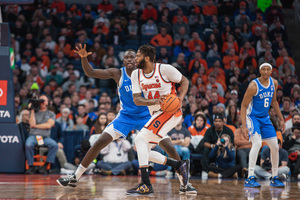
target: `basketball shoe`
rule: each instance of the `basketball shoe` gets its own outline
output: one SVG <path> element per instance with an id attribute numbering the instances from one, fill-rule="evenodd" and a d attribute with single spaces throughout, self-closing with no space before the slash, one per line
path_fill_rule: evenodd
<path id="1" fill-rule="evenodd" d="M 152 185 L 147 186 L 147 185 L 142 182 L 138 184 L 132 188 L 129 189 L 125 192 L 128 194 L 139 194 L 143 195 L 145 194 L 149 194 L 153 193 L 153 190 Z"/>
<path id="2" fill-rule="evenodd" d="M 189 159 L 181 161 L 182 163 L 180 167 L 179 167 L 177 171 L 179 175 L 178 174 L 178 179 L 179 177 L 181 184 L 182 182 L 183 187 L 186 187 L 189 181 L 189 168 L 190 170 L 189 165 Z"/>
<path id="3" fill-rule="evenodd" d="M 191 194 L 189 195 L 197 194 L 197 190 L 190 184 L 192 183 L 188 183 L 185 188 L 183 185 L 180 185 L 179 194 Z"/>
<path id="4" fill-rule="evenodd" d="M 244 186 L 246 187 L 257 188 L 262 186 L 257 182 L 256 181 L 255 179 L 257 178 L 254 176 L 250 176 L 249 178 L 245 180 L 245 182 Z"/>
<path id="5" fill-rule="evenodd" d="M 65 187 L 68 186 L 72 187 L 76 187 L 77 185 L 78 179 L 77 181 L 76 177 L 75 174 L 71 175 L 67 177 L 60 178 L 56 180 L 58 184 Z"/>
<path id="6" fill-rule="evenodd" d="M 283 183 L 279 180 L 278 176 L 276 176 L 272 178 L 270 182 L 270 186 L 277 187 L 284 187 L 285 186 L 284 183 Z"/>

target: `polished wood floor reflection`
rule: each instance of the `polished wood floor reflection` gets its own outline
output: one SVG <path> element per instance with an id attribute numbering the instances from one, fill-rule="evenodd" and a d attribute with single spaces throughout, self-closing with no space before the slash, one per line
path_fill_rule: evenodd
<path id="1" fill-rule="evenodd" d="M 155 194 L 148 196 L 129 196 L 125 194 L 126 189 L 136 184 L 139 179 L 139 176 L 128 176 L 124 177 L 120 176 L 101 176 L 97 175 L 83 176 L 76 188 L 62 187 L 57 184 L 55 180 L 61 175 L 26 175 L 0 174 L 0 199 L 84 199 L 117 200 L 121 199 L 136 200 L 161 200 L 165 199 L 169 200 L 174 199 L 182 200 L 215 199 L 229 200 L 238 199 L 286 199 L 300 199 L 300 182 L 291 182 L 286 183 L 286 187 L 281 189 L 270 187 L 268 181 L 260 182 L 263 186 L 259 189 L 246 189 L 243 185 L 244 180 L 229 180 L 211 179 L 204 181 L 200 179 L 193 179 L 189 180 L 198 191 L 198 195 L 194 196 L 183 195 L 179 195 L 179 182 L 175 179 L 159 178 L 151 177 L 151 181 L 153 185 Z"/>

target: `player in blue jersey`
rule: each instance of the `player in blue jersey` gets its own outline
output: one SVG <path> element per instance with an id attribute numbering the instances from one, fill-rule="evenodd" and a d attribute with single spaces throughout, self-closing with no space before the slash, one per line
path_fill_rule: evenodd
<path id="1" fill-rule="evenodd" d="M 97 156 L 103 148 L 113 141 L 121 137 L 125 138 L 131 130 L 141 130 L 151 117 L 147 106 L 136 106 L 133 100 L 131 79 L 130 79 L 132 71 L 135 70 L 135 53 L 132 49 L 125 52 L 123 62 L 125 67 L 120 69 L 116 68 L 105 69 L 105 70 L 99 69 L 95 69 L 89 64 L 87 56 L 93 53 L 91 52 L 86 52 L 86 45 L 82 48 L 81 43 L 75 52 L 79 54 L 85 74 L 90 77 L 102 79 L 108 79 L 112 78 L 117 83 L 121 109 L 119 113 L 116 117 L 104 130 L 93 146 L 92 146 L 83 159 L 76 171 L 75 174 L 68 177 L 58 179 L 57 182 L 62 186 L 67 186 L 76 187 L 78 181 L 89 165 Z M 159 144 L 166 152 L 170 157 L 176 160 L 175 163 L 181 163 L 180 157 L 171 142 L 170 138 L 166 137 Z M 179 174 L 179 179 L 181 183 L 179 192 L 182 193 L 184 192 L 188 194 L 196 194 L 198 191 L 189 184 L 183 186 L 182 178 Z"/>
<path id="2" fill-rule="evenodd" d="M 264 63 L 259 66 L 260 77 L 253 80 L 249 85 L 243 99 L 241 109 L 242 131 L 244 135 L 249 135 L 249 139 L 252 143 L 252 147 L 250 151 L 249 158 L 249 162 L 248 177 L 245 182 L 245 187 L 258 187 L 262 186 L 255 180 L 254 169 L 256 164 L 258 153 L 262 145 L 262 141 L 266 142 L 269 147 L 271 151 L 272 177 L 269 185 L 276 187 L 284 187 L 284 185 L 278 178 L 279 151 L 279 147 L 277 141 L 277 137 L 275 129 L 270 120 L 270 117 L 268 113 L 271 105 L 274 108 L 280 122 L 282 132 L 286 131 L 285 130 L 285 125 L 284 120 L 279 107 L 278 103 L 276 99 L 276 91 L 278 87 L 278 82 L 271 77 L 272 71 L 272 65 L 268 63 Z"/>

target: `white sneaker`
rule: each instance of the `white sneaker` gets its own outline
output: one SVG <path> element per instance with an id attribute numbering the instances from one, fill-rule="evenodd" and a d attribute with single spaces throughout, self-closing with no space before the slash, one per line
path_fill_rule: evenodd
<path id="1" fill-rule="evenodd" d="M 299 173 L 297 177 L 298 179 L 300 182 L 300 175 Z"/>
<path id="2" fill-rule="evenodd" d="M 73 174 L 75 171 L 74 170 L 70 170 L 63 168 L 60 169 L 60 174 L 64 174 L 69 175 Z"/>
<path id="3" fill-rule="evenodd" d="M 202 180 L 207 180 L 208 178 L 208 173 L 206 171 L 202 171 L 202 175 L 201 176 Z"/>

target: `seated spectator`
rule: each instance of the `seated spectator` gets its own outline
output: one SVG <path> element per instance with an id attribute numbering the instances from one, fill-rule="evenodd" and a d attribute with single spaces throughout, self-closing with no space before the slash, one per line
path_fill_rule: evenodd
<path id="1" fill-rule="evenodd" d="M 222 49 L 222 53 L 228 53 L 228 50 L 232 48 L 234 48 L 235 52 L 237 53 L 239 52 L 239 48 L 237 43 L 234 39 L 233 35 L 229 35 L 228 34 L 227 39 L 223 44 Z"/>
<path id="2" fill-rule="evenodd" d="M 117 139 L 111 143 L 101 150 L 100 154 L 103 155 L 103 162 L 102 160 L 97 163 L 97 168 L 98 166 L 101 170 L 102 174 L 107 175 L 126 175 L 126 171 L 131 167 L 131 163 L 128 159 L 128 151 L 130 150 L 131 146 L 131 145 L 128 140 L 124 139 Z"/>
<path id="3" fill-rule="evenodd" d="M 217 45 L 219 50 L 220 46 L 218 39 L 217 39 L 215 34 L 213 33 L 211 33 L 208 38 L 207 38 L 205 42 L 206 46 L 206 49 L 212 49 L 214 45 Z"/>
<path id="4" fill-rule="evenodd" d="M 203 29 L 205 24 L 205 20 L 203 14 L 201 12 L 201 8 L 198 6 L 192 6 L 190 9 L 190 14 L 188 18 L 188 23 L 191 28 L 191 32 L 194 31 L 204 30 Z M 193 4 L 198 2 L 199 1 L 196 0 L 192 1 L 192 5 Z"/>
<path id="5" fill-rule="evenodd" d="M 163 63 L 167 64 L 171 63 L 172 60 L 171 59 L 170 52 L 168 52 L 167 47 L 163 46 L 162 48 L 161 46 L 159 53 L 157 57 L 157 59 L 159 63 Z M 176 47 L 174 50 L 174 55 L 175 53 L 175 51 Z M 179 52 L 178 54 L 175 56 L 178 56 Z"/>
<path id="6" fill-rule="evenodd" d="M 142 35 L 153 36 L 157 34 L 158 34 L 158 29 L 156 24 L 155 24 L 153 19 L 152 18 L 149 18 L 148 20 L 147 18 L 147 22 L 141 26 L 141 31 Z"/>
<path id="7" fill-rule="evenodd" d="M 208 50 L 206 57 L 207 59 L 212 58 L 217 59 L 217 58 L 221 59 L 221 56 L 219 52 L 218 46 L 219 45 L 213 44 L 211 49 Z"/>
<path id="8" fill-rule="evenodd" d="M 124 45 L 126 41 L 126 38 L 125 33 L 122 28 L 120 23 L 115 23 L 112 28 L 109 32 L 108 36 L 107 37 L 107 44 L 110 45 Z"/>
<path id="9" fill-rule="evenodd" d="M 208 69 L 208 68 L 206 60 L 202 58 L 202 55 L 200 51 L 195 51 L 194 54 L 194 59 L 191 60 L 189 64 L 188 71 L 188 72 L 192 74 L 193 72 L 197 72 L 197 69 L 193 68 L 195 67 L 193 66 L 195 61 L 197 60 L 201 63 L 200 64 L 204 66 L 207 71 Z"/>
<path id="10" fill-rule="evenodd" d="M 194 64 L 193 68 L 197 68 L 198 66 L 198 72 L 194 73 L 192 77 L 192 83 L 193 85 L 197 85 L 197 80 L 199 77 L 202 78 L 202 83 L 201 83 L 206 89 L 206 85 L 208 82 L 208 78 L 205 67 L 203 65 L 202 66 L 198 60 L 194 62 Z M 200 87 L 200 85 L 196 86 L 199 87 Z"/>
<path id="11" fill-rule="evenodd" d="M 93 126 L 90 131 L 90 136 L 89 140 L 91 145 L 93 145 L 96 141 L 100 135 L 106 127 L 108 124 L 107 117 L 105 113 L 100 113 L 96 120 L 95 121 L 94 125 Z"/>
<path id="12" fill-rule="evenodd" d="M 203 14 L 206 16 L 218 15 L 218 11 L 216 6 L 214 4 L 213 0 L 208 0 L 206 5 L 203 6 Z"/>
<path id="13" fill-rule="evenodd" d="M 108 66 L 105 63 L 107 58 L 110 57 L 112 57 L 113 60 L 112 61 L 113 66 L 118 67 L 120 66 L 120 64 L 116 56 L 115 55 L 114 47 L 112 46 L 108 46 L 107 49 L 107 54 L 103 56 L 102 61 L 102 66 Z"/>
<path id="14" fill-rule="evenodd" d="M 202 153 L 202 158 L 201 162 L 202 166 L 202 179 L 207 179 L 208 175 L 208 170 L 209 170 L 208 166 L 209 166 L 210 157 L 209 155 L 211 150 L 215 148 L 216 145 L 217 147 L 217 142 L 221 140 L 219 139 L 225 134 L 229 135 L 230 139 L 230 143 L 234 144 L 234 136 L 232 130 L 224 125 L 224 118 L 223 114 L 216 114 L 214 119 L 213 122 L 213 126 L 209 128 L 204 136 L 204 137 L 200 143 L 197 147 L 196 151 Z"/>
<path id="15" fill-rule="evenodd" d="M 293 65 L 289 62 L 289 58 L 288 56 L 284 56 L 283 59 L 283 63 L 278 67 L 279 77 L 286 77 L 288 73 L 290 75 L 295 75 L 295 66 Z"/>
<path id="16" fill-rule="evenodd" d="M 236 127 L 236 125 L 238 121 L 238 115 L 237 113 L 238 109 L 236 105 L 230 105 L 228 111 L 227 120 L 227 124 L 232 125 Z M 236 90 L 232 90 L 232 91 L 234 95 L 235 91 L 237 96 L 237 92 Z"/>
<path id="17" fill-rule="evenodd" d="M 185 22 L 184 21 L 182 16 L 177 16 L 177 22 L 173 24 L 173 35 L 179 34 L 180 33 L 180 29 L 181 27 L 185 27 L 186 33 L 189 33 L 190 32 L 189 25 Z"/>
<path id="18" fill-rule="evenodd" d="M 113 110 L 109 110 L 107 113 L 107 124 L 111 123 L 115 118 L 116 116 L 116 112 Z"/>
<path id="19" fill-rule="evenodd" d="M 258 64 L 260 65 L 265 62 L 272 64 L 274 67 L 276 64 L 276 62 L 272 55 L 272 52 L 268 50 L 266 50 L 263 57 L 259 58 Z"/>
<path id="20" fill-rule="evenodd" d="M 190 131 L 191 135 L 191 143 L 190 148 L 192 152 L 195 152 L 195 150 L 199 144 L 200 142 L 203 138 L 207 130 L 207 129 L 211 127 L 208 123 L 207 125 L 207 120 L 205 115 L 204 113 L 200 113 L 200 114 L 195 115 L 193 123 L 188 129 Z"/>
<path id="21" fill-rule="evenodd" d="M 234 60 L 235 62 L 235 64 L 239 64 L 239 56 L 237 56 L 234 48 L 230 48 L 228 51 L 228 54 L 223 57 L 223 61 L 224 67 L 225 69 L 229 69 L 232 68 L 231 65 L 231 61 Z"/>
<path id="22" fill-rule="evenodd" d="M 188 18 L 187 17 L 183 15 L 183 10 L 179 7 L 177 5 L 177 15 L 174 16 L 172 20 L 172 24 L 175 24 L 178 20 L 179 15 L 181 18 L 182 16 L 183 21 L 186 23 L 188 23 Z M 172 11 L 170 8 L 168 9 Z M 169 1 L 168 3 L 170 3 Z"/>
<path id="23" fill-rule="evenodd" d="M 284 57 L 288 57 L 289 61 L 290 64 L 294 66 L 295 66 L 295 62 L 294 62 L 293 58 L 291 58 L 288 54 L 287 50 L 286 49 L 282 49 L 282 50 L 279 57 L 276 58 L 276 66 L 278 67 L 284 63 Z"/>
<path id="24" fill-rule="evenodd" d="M 50 67 L 50 71 L 45 78 L 45 84 L 48 85 L 50 81 L 50 80 L 54 79 L 57 84 L 57 85 L 61 86 L 63 82 L 63 77 L 61 73 L 59 72 L 59 68 L 57 64 L 55 65 L 51 65 Z"/>
<path id="25" fill-rule="evenodd" d="M 191 139 L 191 135 L 187 128 L 186 128 L 182 126 L 183 120 L 182 118 L 179 123 L 170 131 L 169 130 L 168 135 L 171 139 L 171 141 L 172 143 L 182 160 L 190 159 L 190 152 L 188 148 L 190 144 Z"/>
<path id="26" fill-rule="evenodd" d="M 284 133 L 282 134 L 283 140 L 284 142 L 286 138 L 287 137 L 293 135 L 292 127 L 296 124 L 294 123 L 298 123 L 299 122 L 300 124 L 300 114 L 299 112 L 295 112 L 297 113 L 294 113 L 291 119 L 292 120 L 287 121 L 286 124 L 286 129 Z"/>
<path id="27" fill-rule="evenodd" d="M 98 4 L 97 11 L 99 14 L 102 10 L 103 11 L 107 14 L 109 15 L 112 14 L 113 9 L 113 5 L 111 4 L 109 0 L 103 0 L 102 2 Z"/>
<path id="28" fill-rule="evenodd" d="M 245 42 L 244 45 L 240 50 L 240 58 L 245 50 L 247 52 L 249 56 L 254 57 L 256 57 L 256 53 L 254 48 L 251 46 L 250 42 Z"/>
<path id="29" fill-rule="evenodd" d="M 166 15 L 162 15 L 161 18 L 160 22 L 158 23 L 158 27 L 165 27 L 167 30 L 167 34 L 173 35 L 172 34 L 172 25 L 169 23 L 168 18 Z"/>
<path id="30" fill-rule="evenodd" d="M 68 108 L 64 108 L 63 110 L 62 108 L 62 113 L 61 117 L 57 118 L 56 121 L 60 123 L 63 131 L 72 131 L 74 126 L 74 122 L 73 120 L 69 118 L 70 113 L 70 109 Z"/>
<path id="31" fill-rule="evenodd" d="M 217 85 L 218 90 L 217 91 L 218 94 L 222 97 L 224 97 L 224 89 L 222 85 L 222 84 L 219 83 L 220 81 L 219 79 L 217 83 L 217 80 L 216 75 L 213 73 L 212 72 L 209 76 L 209 83 L 206 85 L 207 89 L 212 89 L 213 84 L 214 85 Z M 224 81 L 225 83 L 225 80 L 223 80 L 223 77 L 221 81 Z M 218 78 L 220 78 L 219 76 Z"/>
<path id="32" fill-rule="evenodd" d="M 300 180 L 300 137 L 300 124 L 299 122 L 295 122 L 295 124 L 293 124 L 292 131 L 292 133 L 286 136 L 286 138 L 283 144 L 283 148 L 287 150 L 289 155 L 290 162 L 289 163 L 291 170 L 292 179 Z"/>
<path id="33" fill-rule="evenodd" d="M 127 38 L 133 40 L 137 40 L 139 39 L 139 35 L 140 31 L 139 28 L 140 28 L 136 19 L 132 18 L 130 20 L 129 18 L 129 23 L 127 29 Z"/>
<path id="34" fill-rule="evenodd" d="M 270 39 L 273 43 L 275 40 L 277 39 L 275 39 L 277 35 L 280 35 L 281 36 L 283 41 L 287 41 L 288 39 L 286 31 L 284 27 L 281 23 L 279 19 L 277 17 L 274 21 L 274 25 L 273 23 L 269 28 L 269 33 Z"/>
<path id="35" fill-rule="evenodd" d="M 189 113 L 184 117 L 184 121 L 183 123 L 185 124 L 186 128 L 189 128 L 192 124 L 194 120 L 194 115 L 198 108 L 198 105 L 195 103 L 191 103 L 190 101 L 189 106 Z"/>
<path id="36" fill-rule="evenodd" d="M 90 118 L 89 117 L 85 110 L 85 105 L 81 104 L 79 104 L 78 107 L 77 111 L 79 112 L 75 113 L 75 121 L 78 116 L 81 117 L 83 117 L 84 121 L 83 119 L 83 124 L 85 124 L 90 128 L 92 127 L 93 123 L 92 119 Z"/>
<path id="37" fill-rule="evenodd" d="M 78 167 L 82 161 L 86 154 L 90 148 L 91 146 L 89 141 L 87 140 L 82 140 L 80 144 L 75 147 L 74 154 L 73 163 Z M 96 165 L 95 164 L 93 161 L 86 169 L 84 174 L 91 174 Z M 96 159 L 98 160 L 99 159 L 99 155 Z"/>
<path id="38" fill-rule="evenodd" d="M 181 39 L 180 44 L 181 45 L 176 46 L 173 51 L 173 56 L 177 57 L 179 54 L 180 53 L 184 53 L 185 57 L 188 58 L 191 56 L 191 53 L 188 47 L 188 43 L 186 39 Z"/>
<path id="39" fill-rule="evenodd" d="M 251 20 L 247 14 L 244 10 L 240 10 L 240 13 L 236 16 L 234 20 L 235 24 L 236 27 L 240 27 L 241 28 L 244 23 L 247 23 L 250 27 L 251 23 Z"/>
<path id="40" fill-rule="evenodd" d="M 195 48 L 196 44 L 200 45 L 201 49 L 201 52 L 204 52 L 206 48 L 205 44 L 200 38 L 198 33 L 197 32 L 193 32 L 192 35 L 192 39 L 188 42 L 188 46 L 191 52 L 194 52 L 195 50 Z"/>
<path id="41" fill-rule="evenodd" d="M 105 34 L 103 35 L 108 35 L 109 31 L 109 29 L 110 28 L 106 27 L 105 23 L 105 19 L 100 17 L 101 18 L 99 18 L 95 20 L 95 24 L 92 30 L 92 31 L 93 34 L 97 34 L 99 28 L 100 29 L 103 31 L 101 33 Z"/>
<path id="42" fill-rule="evenodd" d="M 150 44 L 151 44 L 156 47 L 159 46 L 170 46 L 168 47 L 172 46 L 173 42 L 172 37 L 168 34 L 167 33 L 167 29 L 165 27 L 161 27 L 160 29 L 160 33 L 156 35 L 151 39 Z"/>
<path id="43" fill-rule="evenodd" d="M 289 97 L 285 97 L 284 99 L 283 97 L 281 112 L 285 120 L 289 115 L 290 113 L 290 109 L 289 111 L 291 105 L 291 101 Z"/>
<path id="44" fill-rule="evenodd" d="M 71 45 L 68 43 L 66 43 L 66 39 L 65 36 L 60 36 L 58 39 L 58 43 L 56 45 L 54 49 L 54 54 L 57 54 L 58 51 L 61 50 L 63 51 L 65 55 L 69 55 L 71 50 Z"/>
<path id="45" fill-rule="evenodd" d="M 272 172 L 271 157 L 270 148 L 267 146 L 262 150 L 261 155 L 260 165 L 256 165 L 255 168 L 254 172 L 257 177 L 267 179 L 265 180 L 270 180 L 271 177 L 272 179 Z M 287 166 L 288 164 L 288 152 L 284 149 L 281 148 L 281 142 L 278 138 L 279 161 L 278 166 L 278 176 L 282 178 L 280 179 L 286 179 L 290 171 L 289 167 Z"/>
<path id="46" fill-rule="evenodd" d="M 26 109 L 23 109 L 20 114 L 19 119 L 19 124 L 23 140 L 24 140 L 25 143 L 25 141 L 28 137 L 29 136 L 30 128 L 29 119 L 30 111 Z"/>
<path id="47" fill-rule="evenodd" d="M 245 136 L 242 132 L 241 128 L 240 127 L 234 132 L 235 140 L 235 144 L 237 152 L 237 159 L 239 163 L 240 164 L 241 164 L 243 169 L 248 169 L 249 154 L 252 146 L 252 144 L 249 140 L 249 138 Z"/>
<path id="48" fill-rule="evenodd" d="M 184 26 L 182 26 L 181 28 L 180 26 L 179 33 L 174 35 L 174 44 L 176 45 L 180 45 L 182 44 L 181 41 L 184 40 L 188 41 L 189 39 L 189 35 L 188 35 Z"/>
<path id="49" fill-rule="evenodd" d="M 39 173 L 44 174 L 48 173 L 46 168 L 49 163 L 55 163 L 55 156 L 58 150 L 58 144 L 50 137 L 51 131 L 50 133 L 51 128 L 55 123 L 55 114 L 48 109 L 49 101 L 45 95 L 42 95 L 38 98 L 44 100 L 44 102 L 40 104 L 40 108 L 37 113 L 31 108 L 31 104 L 29 104 L 30 113 L 30 117 L 29 122 L 31 128 L 29 132 L 29 136 L 26 140 L 25 145 L 26 158 L 29 166 L 29 169 L 25 172 L 28 174 L 34 174 L 36 170 L 35 166 L 33 166 L 34 158 L 33 159 L 34 153 L 34 149 L 35 145 L 44 145 L 48 147 L 48 152 L 47 159 L 44 165 L 39 168 Z"/>
<path id="50" fill-rule="evenodd" d="M 256 52 L 258 57 L 264 56 L 263 55 L 264 53 L 267 49 L 267 44 L 270 45 L 271 45 L 271 41 L 270 43 L 267 33 L 263 32 L 262 31 L 261 38 L 261 39 L 257 41 L 256 46 Z"/>
<path id="51" fill-rule="evenodd" d="M 290 106 L 289 110 L 289 114 L 288 117 L 285 118 L 285 126 L 286 130 L 292 128 L 293 124 L 292 122 L 293 120 L 293 116 L 297 114 L 299 114 L 299 110 L 294 106 L 292 106 L 294 105 Z"/>
<path id="52" fill-rule="evenodd" d="M 209 154 L 209 158 L 211 159 L 215 159 L 215 165 L 209 165 L 208 168 L 208 177 L 215 178 L 234 178 L 243 177 L 242 172 L 242 166 L 240 165 L 235 165 L 235 149 L 232 142 L 231 143 L 231 138 L 232 137 L 227 134 L 222 134 L 220 138 L 217 141 L 216 145 L 212 149 Z"/>
<path id="53" fill-rule="evenodd" d="M 76 120 L 76 124 L 74 126 L 74 130 L 78 130 L 89 131 L 89 127 L 85 124 L 83 124 L 83 118 L 81 117 L 77 117 Z"/>
<path id="54" fill-rule="evenodd" d="M 146 21 L 147 20 L 151 18 L 155 20 L 155 22 L 158 18 L 157 14 L 157 10 L 154 8 L 152 3 L 150 2 L 149 1 L 146 5 L 146 7 L 143 11 L 142 16 L 142 20 Z"/>
<path id="55" fill-rule="evenodd" d="M 67 172 L 71 173 L 75 172 L 76 168 L 77 167 L 67 161 L 66 155 L 65 155 L 63 143 L 64 143 L 64 133 L 62 130 L 61 125 L 60 123 L 56 121 L 54 125 L 51 129 L 51 138 L 57 142 L 59 148 L 56 154 L 56 158 L 58 159 L 61 169 L 60 167 L 60 170 L 61 173 Z M 44 148 L 40 149 L 40 153 L 44 154 L 45 153 L 49 150 L 47 149 L 42 149 Z M 71 171 L 68 171 L 69 170 Z"/>
<path id="56" fill-rule="evenodd" d="M 63 1 L 59 0 L 54 0 L 51 5 L 50 8 L 54 10 L 54 13 L 65 13 L 66 7 L 65 3 Z"/>

